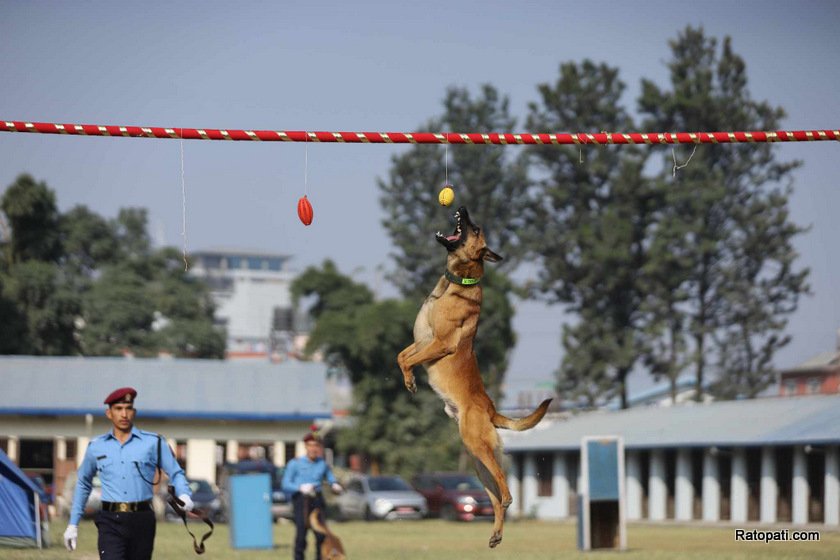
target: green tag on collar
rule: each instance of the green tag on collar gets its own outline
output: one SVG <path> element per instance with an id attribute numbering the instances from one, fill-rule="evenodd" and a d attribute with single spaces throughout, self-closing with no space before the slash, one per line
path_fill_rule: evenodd
<path id="1" fill-rule="evenodd" d="M 479 284 L 481 278 L 462 278 L 455 275 L 446 269 L 444 274 L 447 280 L 455 284 L 466 286 L 471 286 Z"/>

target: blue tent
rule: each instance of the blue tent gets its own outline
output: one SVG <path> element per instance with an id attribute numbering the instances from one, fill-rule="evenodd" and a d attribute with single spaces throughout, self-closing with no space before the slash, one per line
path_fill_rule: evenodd
<path id="1" fill-rule="evenodd" d="M 40 547 L 41 541 L 41 525 L 39 517 L 39 490 L 21 470 L 9 458 L 4 452 L 0 449 L 0 546 L 23 547 Z"/>

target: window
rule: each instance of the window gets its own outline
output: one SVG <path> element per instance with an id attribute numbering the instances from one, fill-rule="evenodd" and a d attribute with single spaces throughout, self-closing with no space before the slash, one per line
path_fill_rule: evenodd
<path id="1" fill-rule="evenodd" d="M 377 476 L 368 478 L 368 484 L 372 492 L 394 491 L 409 491 L 413 489 L 402 479 L 398 477 L 388 476 Z"/>
<path id="2" fill-rule="evenodd" d="M 202 260 L 203 264 L 206 269 L 217 269 L 222 268 L 222 258 L 218 256 L 204 256 Z"/>
<path id="3" fill-rule="evenodd" d="M 537 488 L 537 495 L 541 497 L 549 496 L 553 496 L 553 482 L 554 460 L 554 455 L 549 453 L 539 453 L 535 455 Z"/>
<path id="4" fill-rule="evenodd" d="M 808 378 L 807 385 L 807 392 L 810 394 L 816 394 L 820 393 L 821 385 L 821 381 L 818 377 Z"/>
<path id="5" fill-rule="evenodd" d="M 784 391 L 783 395 L 792 396 L 796 394 L 796 382 L 793 380 L 786 380 L 784 384 Z"/>

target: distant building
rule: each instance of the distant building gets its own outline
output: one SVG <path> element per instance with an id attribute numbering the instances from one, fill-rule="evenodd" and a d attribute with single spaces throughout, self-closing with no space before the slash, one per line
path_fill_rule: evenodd
<path id="1" fill-rule="evenodd" d="M 215 481 L 223 464 L 250 458 L 265 458 L 280 466 L 302 451 L 301 439 L 314 422 L 329 427 L 335 407 L 347 407 L 330 399 L 333 392 L 324 363 L 292 361 L 274 364 L 267 361 L 241 361 L 9 356 L 0 356 L 0 447 L 23 469 L 41 474 L 60 491 L 67 475 L 77 468 L 91 438 L 109 431 L 111 426 L 104 414 L 103 398 L 116 388 L 130 385 L 138 390 L 136 423 L 139 428 L 160 433 L 166 437 L 186 471 L 187 476 Z"/>
<path id="2" fill-rule="evenodd" d="M 514 516 L 532 516 L 543 519 L 562 519 L 576 516 L 580 481 L 580 447 L 583 436 L 622 436 L 625 449 L 626 517 L 631 520 L 731 523 L 741 527 L 745 522 L 806 524 L 814 523 L 840 527 L 840 394 L 779 398 L 769 398 L 705 403 L 688 403 L 665 407 L 640 407 L 617 411 L 592 411 L 561 419 L 546 418 L 533 429 L 523 432 L 499 431 L 511 463 L 507 478 L 514 499 L 509 511 Z"/>
<path id="3" fill-rule="evenodd" d="M 227 328 L 227 357 L 233 359 L 240 358 L 263 358 L 278 361 L 301 350 L 305 341 L 299 333 L 309 330 L 305 318 L 296 315 L 291 302 L 290 287 L 295 275 L 289 268 L 290 256 L 265 252 L 227 249 L 211 249 L 193 253 L 191 273 L 208 284 L 217 307 L 215 315 L 217 325 Z"/>
<path id="4" fill-rule="evenodd" d="M 793 368 L 781 372 L 779 390 L 779 396 L 791 396 L 811 394 L 835 394 L 840 393 L 840 329 L 837 334 L 837 348 L 832 352 L 824 352 Z"/>

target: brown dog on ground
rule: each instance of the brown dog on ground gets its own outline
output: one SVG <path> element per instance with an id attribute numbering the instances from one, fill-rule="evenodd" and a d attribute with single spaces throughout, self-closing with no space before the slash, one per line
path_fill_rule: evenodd
<path id="1" fill-rule="evenodd" d="M 339 538 L 329 530 L 324 519 L 320 508 L 316 508 L 311 511 L 308 517 L 310 528 L 325 537 L 320 548 L 320 558 L 323 560 L 346 560 L 346 555 L 341 542 Z"/>
<path id="2" fill-rule="evenodd" d="M 512 499 L 501 464 L 501 443 L 495 428 L 503 428 L 521 431 L 534 427 L 545 414 L 551 399 L 543 401 L 534 412 L 522 419 L 511 419 L 498 413 L 483 384 L 473 347 L 482 301 L 482 288 L 479 282 L 483 276 L 484 262 L 498 262 L 503 258 L 488 248 L 482 230 L 471 222 L 466 208 L 462 207 L 455 213 L 456 227 L 453 235 L 445 236 L 438 232 L 436 238 L 448 251 L 446 271 L 421 307 L 414 324 L 414 342 L 399 354 L 398 359 L 406 388 L 413 393 L 417 391 L 413 370 L 415 366 L 424 365 L 428 371 L 430 384 L 444 401 L 446 413 L 457 421 L 463 443 L 475 460 L 477 473 L 493 503 L 495 520 L 489 546 L 494 547 L 501 542 L 505 512 Z"/>

